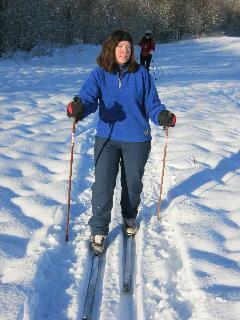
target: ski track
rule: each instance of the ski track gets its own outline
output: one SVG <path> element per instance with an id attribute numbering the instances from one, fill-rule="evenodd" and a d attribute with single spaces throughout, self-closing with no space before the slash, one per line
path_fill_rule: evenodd
<path id="1" fill-rule="evenodd" d="M 64 232 L 67 207 L 60 207 L 58 215 L 61 217 L 59 223 L 56 218 L 53 230 L 48 230 L 49 237 L 55 245 L 51 248 L 47 248 L 40 260 L 38 266 L 33 284 L 34 291 L 38 292 L 34 302 L 34 310 L 32 315 L 33 319 L 53 319 L 53 317 L 60 319 L 75 319 L 80 310 L 83 306 L 79 305 L 80 298 L 86 290 L 87 282 L 81 280 L 84 279 L 83 275 L 79 270 L 86 270 L 89 263 L 88 255 L 89 251 L 88 244 L 89 233 L 87 229 L 87 214 L 85 214 L 86 207 L 85 205 L 87 196 L 89 200 L 89 193 L 92 168 L 90 164 L 87 168 L 84 162 L 84 168 L 82 168 L 82 162 L 75 158 L 73 167 L 72 188 L 71 198 L 76 199 L 80 195 L 80 201 L 71 201 L 70 223 L 69 230 L 69 243 L 65 242 Z M 85 154 L 85 158 L 92 155 L 89 145 L 89 141 L 87 142 L 88 148 L 85 150 L 85 139 L 91 139 L 92 129 L 90 129 L 90 135 L 86 128 L 82 131 L 80 127 L 76 132 L 75 152 L 74 157 L 78 157 L 79 152 Z M 46 295 L 47 288 L 51 288 L 51 291 Z M 69 133 L 69 140 L 71 139 Z"/>
<path id="2" fill-rule="evenodd" d="M 123 261 L 125 253 L 123 232 L 122 227 L 122 221 L 120 205 L 120 197 L 121 193 L 120 184 L 120 178 L 118 175 L 116 187 L 114 194 L 114 202 L 112 216 L 112 221 L 110 225 L 110 231 L 108 236 L 106 256 L 106 263 L 104 277 L 103 281 L 102 304 L 104 307 L 99 319 L 127 319 L 135 319 L 133 310 L 134 306 L 134 302 L 132 294 L 127 294 L 123 293 Z"/>
<path id="3" fill-rule="evenodd" d="M 136 289 L 135 286 L 136 262 L 136 258 L 135 241 L 133 238 L 132 257 L 132 264 L 133 262 L 132 271 L 132 279 L 131 288 L 129 293 L 123 293 L 123 277 L 124 267 L 126 256 L 126 238 L 124 235 L 124 231 L 122 225 L 121 209 L 120 206 L 121 191 L 120 174 L 119 176 L 116 190 L 115 211 L 115 216 L 119 216 L 119 222 L 121 226 L 120 254 L 119 255 L 120 259 L 119 260 L 119 275 L 120 291 L 121 289 L 120 296 L 120 305 L 119 309 L 120 309 L 119 315 L 117 319 L 135 320 L 136 316 L 135 312 L 137 308 L 137 304 L 134 298 Z"/>
<path id="4" fill-rule="evenodd" d="M 129 292 L 121 292 L 120 305 L 120 315 L 119 319 L 125 319 L 127 320 L 136 319 L 136 311 L 138 307 L 138 301 L 135 300 L 136 292 L 137 288 L 136 287 L 136 251 L 135 238 L 131 241 L 133 241 L 132 246 L 132 278 L 131 287 Z M 122 234 L 122 243 L 123 249 L 122 262 L 120 267 L 120 271 L 122 270 L 124 273 L 124 264 L 126 257 L 126 248 L 127 240 L 123 233 Z M 121 283 L 121 287 L 123 290 L 123 274 L 121 278 L 120 277 Z"/>
<path id="5" fill-rule="evenodd" d="M 179 274 L 181 282 L 172 283 L 172 288 L 181 288 L 180 292 L 174 291 L 175 299 L 171 301 L 170 308 L 175 306 L 175 310 L 178 314 L 163 315 L 167 319 L 209 319 L 209 315 L 216 319 L 221 319 L 221 313 L 224 309 L 226 319 L 236 319 L 230 310 L 234 310 L 238 304 L 236 300 L 239 295 L 238 287 L 233 286 L 228 280 L 219 281 L 221 285 L 210 283 L 205 267 L 201 262 L 206 260 L 214 271 L 214 266 L 220 269 L 219 273 L 226 274 L 229 267 L 238 272 L 238 263 L 226 255 L 225 235 L 231 233 L 236 236 L 239 232 L 235 221 L 231 219 L 239 206 L 238 198 L 232 198 L 232 208 L 224 205 L 226 199 L 219 204 L 219 210 L 211 208 L 211 202 L 214 206 L 214 195 L 224 190 L 227 194 L 228 187 L 224 184 L 240 175 L 233 170 L 239 168 L 240 159 L 239 146 L 235 138 L 239 131 L 236 126 L 239 121 L 239 113 L 236 114 L 236 102 L 229 103 L 229 97 L 221 93 L 227 90 L 217 83 L 211 87 L 211 91 L 208 95 L 208 104 L 204 100 L 204 86 L 195 84 L 194 98 L 200 97 L 202 118 L 188 126 L 188 130 L 182 132 L 177 128 L 171 131 L 173 138 L 169 143 L 168 160 L 171 165 L 167 168 L 168 176 L 165 182 L 173 184 L 167 187 L 166 198 L 163 202 L 162 207 L 164 215 L 162 229 L 158 232 L 163 234 L 162 247 L 168 256 L 170 275 L 173 268 L 173 272 L 167 283 L 171 285 L 170 279 L 174 279 L 174 275 Z M 219 130 L 219 123 L 207 122 L 207 128 L 202 126 L 202 122 L 209 111 L 210 104 L 212 113 L 218 113 L 219 121 L 223 125 Z M 188 149 L 191 153 L 187 154 L 188 135 L 198 133 L 198 144 Z M 189 112 L 194 112 L 198 105 L 194 104 L 183 88 L 182 96 L 191 108 Z M 178 183 L 178 170 L 186 170 L 186 181 Z M 189 301 L 178 303 L 179 297 L 188 291 Z M 230 113 L 235 115 L 231 128 L 225 120 Z M 182 166 L 180 160 L 175 167 L 174 162 L 175 157 L 181 157 L 182 154 Z M 189 220 L 192 210 L 199 219 L 195 218 L 198 223 L 194 224 L 194 216 Z M 180 140 L 185 142 L 183 146 L 184 154 L 181 153 Z M 233 211 L 231 215 L 224 211 L 225 207 Z M 222 243 L 222 247 L 216 248 L 216 240 Z M 188 279 L 191 279 L 192 288 L 187 288 Z M 204 198 L 208 199 L 209 207 L 204 206 Z M 205 226 L 212 225 L 213 229 L 211 233 Z M 219 105 L 224 110 L 219 117 Z M 214 252 L 208 253 L 210 243 Z M 201 217 L 205 211 L 210 213 L 205 217 Z M 206 239 L 211 240 L 206 248 Z M 185 119 L 179 117 L 184 126 Z M 229 301 L 225 300 L 227 296 L 232 297 Z M 226 154 L 226 158 L 221 158 L 220 155 Z M 210 147 L 213 142 L 216 148 Z M 164 301 L 163 297 L 158 306 Z M 168 238 L 170 241 L 164 245 Z M 220 129 L 223 134 L 218 134 Z M 203 288 L 202 292 L 197 288 Z M 198 283 L 195 277 L 198 276 Z M 210 150 L 215 150 L 215 154 Z M 211 157 L 207 156 L 210 152 Z M 184 248 L 188 248 L 187 252 Z"/>

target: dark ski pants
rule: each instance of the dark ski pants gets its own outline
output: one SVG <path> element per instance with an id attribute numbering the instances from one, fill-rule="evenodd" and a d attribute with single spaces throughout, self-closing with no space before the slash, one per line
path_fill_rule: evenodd
<path id="1" fill-rule="evenodd" d="M 104 138 L 96 137 L 95 140 L 94 154 L 95 166 L 95 181 L 92 188 L 92 212 L 93 214 L 89 221 L 89 224 L 93 235 L 99 234 L 104 235 L 108 234 L 111 217 L 111 212 L 113 204 L 113 196 L 120 163 L 121 169 L 121 185 L 122 189 L 121 196 L 121 209 L 123 218 L 136 218 L 138 211 L 138 207 L 140 203 L 140 195 L 143 187 L 142 180 L 144 170 L 149 154 L 151 147 L 151 142 L 122 142 L 114 141 Z"/>
<path id="2" fill-rule="evenodd" d="M 149 71 L 151 61 L 152 57 L 152 54 L 147 55 L 149 56 L 144 56 L 140 54 L 140 64 L 145 67 L 147 67 L 145 68 Z"/>

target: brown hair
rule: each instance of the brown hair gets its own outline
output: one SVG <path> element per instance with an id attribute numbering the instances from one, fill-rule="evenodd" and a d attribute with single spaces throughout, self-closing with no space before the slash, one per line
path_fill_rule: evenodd
<path id="1" fill-rule="evenodd" d="M 121 30 L 117 30 L 108 36 L 103 45 L 102 48 L 101 52 L 97 59 L 97 63 L 105 70 L 111 73 L 116 72 L 118 64 L 116 60 L 115 53 L 115 49 L 120 41 L 128 41 L 131 45 L 131 55 L 129 60 L 128 69 L 129 72 L 135 72 L 138 70 L 139 66 L 135 59 L 134 52 L 133 41 L 130 35 L 127 31 Z"/>

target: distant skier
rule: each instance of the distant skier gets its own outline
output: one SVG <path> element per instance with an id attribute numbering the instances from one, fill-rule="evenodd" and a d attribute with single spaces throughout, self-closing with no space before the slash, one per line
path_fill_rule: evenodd
<path id="1" fill-rule="evenodd" d="M 136 221 L 142 188 L 142 178 L 151 147 L 151 130 L 148 118 L 157 126 L 174 127 L 176 119 L 175 115 L 167 110 L 160 100 L 153 80 L 148 71 L 136 62 L 134 54 L 133 42 L 129 32 L 119 30 L 114 32 L 107 38 L 97 59 L 98 66 L 92 72 L 81 88 L 77 97 L 67 105 L 67 117 L 74 117 L 78 122 L 98 110 L 99 118 L 95 140 L 94 154 L 95 172 L 95 181 L 92 188 L 92 216 L 89 221 L 92 235 L 92 248 L 97 253 L 102 253 L 104 249 L 104 240 L 109 231 L 109 226 L 111 219 L 111 213 L 113 205 L 113 196 L 120 163 L 121 169 L 121 209 L 126 235 L 134 235 L 137 229 Z"/>
<path id="2" fill-rule="evenodd" d="M 140 49 L 141 47 L 140 56 L 140 64 L 147 68 L 147 70 L 149 70 L 151 61 L 152 59 L 152 55 L 155 50 L 155 43 L 152 37 L 151 31 L 149 30 L 147 30 L 144 36 L 139 43 Z"/>

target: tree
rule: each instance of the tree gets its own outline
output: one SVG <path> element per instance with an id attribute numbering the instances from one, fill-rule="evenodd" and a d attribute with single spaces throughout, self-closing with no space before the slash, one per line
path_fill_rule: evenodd
<path id="1" fill-rule="evenodd" d="M 137 43 L 147 29 L 151 29 L 156 40 L 164 41 L 182 38 L 185 34 L 199 36 L 221 30 L 236 35 L 240 35 L 240 0 L 118 0 L 42 0 L 18 0 L 17 5 L 15 0 L 0 0 L 0 54 L 5 51 L 20 49 L 29 50 L 38 43 L 48 43 L 62 45 L 68 45 L 81 42 L 86 43 L 102 43 L 108 34 L 117 29 L 128 29 Z"/>

